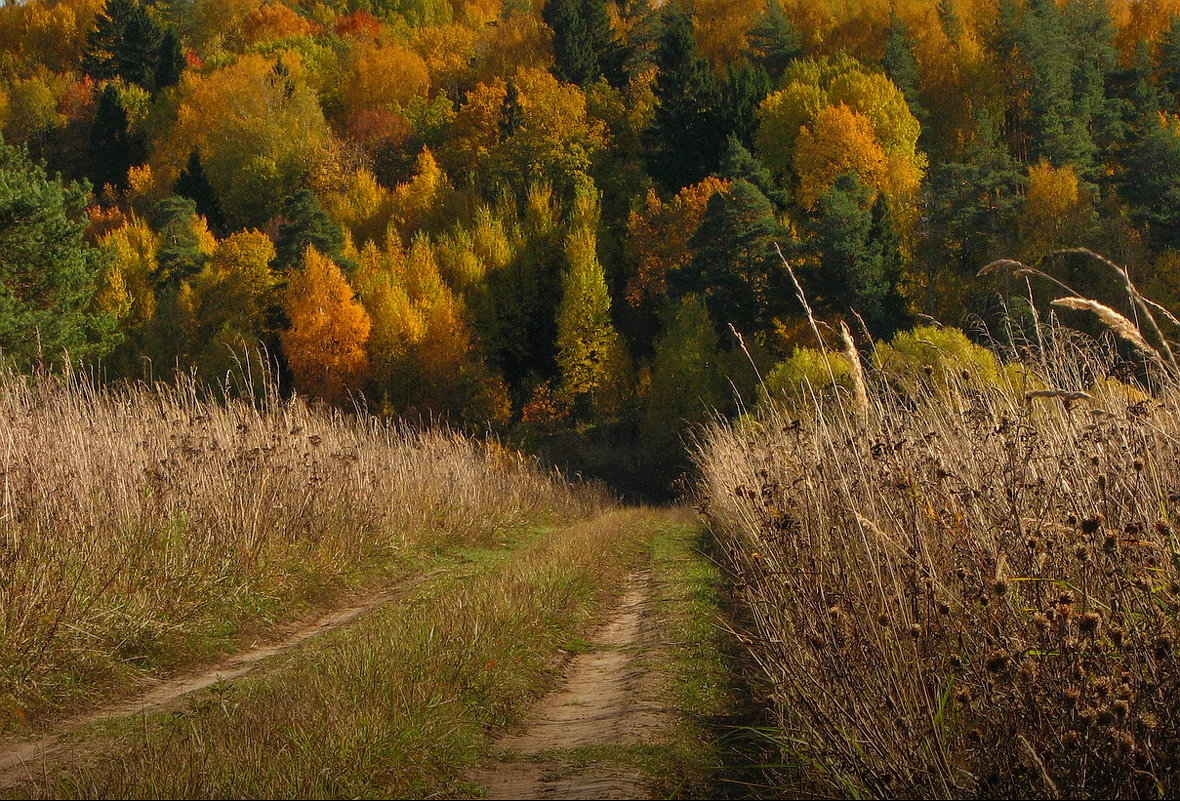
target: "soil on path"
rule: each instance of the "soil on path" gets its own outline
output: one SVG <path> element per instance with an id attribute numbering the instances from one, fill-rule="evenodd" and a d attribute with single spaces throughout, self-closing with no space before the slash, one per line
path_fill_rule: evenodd
<path id="1" fill-rule="evenodd" d="M 657 702 L 658 687 L 642 656 L 647 649 L 657 647 L 650 613 L 651 575 L 645 572 L 630 577 L 629 587 L 614 617 L 593 638 L 590 651 L 571 659 L 563 688 L 541 700 L 529 713 L 519 732 L 501 738 L 494 745 L 502 760 L 468 776 L 492 799 L 623 799 L 650 798 L 643 771 L 612 759 L 594 759 L 592 755 L 618 747 L 658 744 L 671 721 L 671 713 Z"/>
<path id="2" fill-rule="evenodd" d="M 434 571 L 413 578 L 393 588 L 355 599 L 348 606 L 285 628 L 263 643 L 224 658 L 210 666 L 166 679 L 146 681 L 132 697 L 61 721 L 34 739 L 0 739 L 0 792 L 42 775 L 54 765 L 66 763 L 92 752 L 97 746 L 71 738 L 81 729 L 104 719 L 153 712 L 176 706 L 189 695 L 224 681 L 237 679 L 257 669 L 267 658 L 289 651 L 310 638 L 344 626 L 360 616 L 406 594 L 413 587 L 434 575 Z"/>

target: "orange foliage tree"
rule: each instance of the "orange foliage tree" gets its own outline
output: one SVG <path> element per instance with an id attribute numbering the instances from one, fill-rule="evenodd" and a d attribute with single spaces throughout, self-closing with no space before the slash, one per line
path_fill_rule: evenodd
<path id="1" fill-rule="evenodd" d="M 333 403 L 343 402 L 351 393 L 361 388 L 367 373 L 369 361 L 366 347 L 371 331 L 370 316 L 355 298 L 353 290 L 334 261 L 310 246 L 305 253 L 303 268 L 291 276 L 284 297 L 284 306 L 291 326 L 281 334 L 282 346 L 297 389 L 305 394 Z"/>
<path id="2" fill-rule="evenodd" d="M 868 119 L 843 104 L 824 108 L 810 126 L 805 126 L 799 133 L 795 151 L 795 171 L 798 178 L 797 202 L 805 209 L 813 209 L 821 196 L 831 188 L 839 176 L 854 169 L 866 184 L 879 189 L 886 174 L 887 160 L 883 150 L 876 140 Z"/>
<path id="3" fill-rule="evenodd" d="M 654 190 L 649 190 L 642 209 L 632 211 L 628 221 L 627 251 L 636 271 L 628 283 L 626 292 L 628 303 L 633 307 L 656 302 L 667 293 L 667 273 L 687 263 L 691 256 L 688 243 L 700 226 L 709 199 L 727 186 L 727 182 L 710 176 L 698 184 L 683 188 L 670 202 L 661 201 Z"/>
<path id="4" fill-rule="evenodd" d="M 268 41 L 308 35 L 316 33 L 320 30 L 320 26 L 301 16 L 281 2 L 259 4 L 247 13 L 241 24 L 241 35 L 247 44 L 255 44 Z"/>

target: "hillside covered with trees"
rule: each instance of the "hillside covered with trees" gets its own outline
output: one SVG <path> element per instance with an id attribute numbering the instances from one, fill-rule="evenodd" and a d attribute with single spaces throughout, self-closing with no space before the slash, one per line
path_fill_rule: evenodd
<path id="1" fill-rule="evenodd" d="M 1001 255 L 1050 267 L 1064 281 L 1119 309 L 1128 306 L 1108 273 L 1058 248 L 1087 246 L 1125 265 L 1146 294 L 1170 306 L 1180 300 L 1180 0 L 670 0 L 315 0 L 35 0 L 0 8 L 0 350 L 20 369 L 79 360 L 99 364 L 104 379 L 161 379 L 179 371 L 242 388 L 276 363 L 288 388 L 335 405 L 363 402 L 382 414 L 507 434 L 514 442 L 643 489 L 661 489 L 677 470 L 684 426 L 757 397 L 755 386 L 812 336 L 779 247 L 818 317 L 847 320 L 859 337 L 887 338 L 928 316 L 952 325 L 1023 320 L 1038 299 L 1024 281 L 976 272 Z"/>

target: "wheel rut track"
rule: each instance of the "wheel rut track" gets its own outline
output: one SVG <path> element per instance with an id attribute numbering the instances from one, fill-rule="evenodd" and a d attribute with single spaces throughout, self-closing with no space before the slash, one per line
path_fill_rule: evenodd
<path id="1" fill-rule="evenodd" d="M 630 576 L 626 593 L 613 616 L 593 639 L 590 650 L 571 659 L 563 686 L 534 705 L 519 730 L 499 739 L 493 747 L 507 758 L 468 775 L 472 782 L 482 787 L 490 799 L 627 799 L 651 797 L 643 774 L 638 770 L 609 761 L 580 764 L 562 754 L 563 750 L 597 746 L 638 745 L 658 742 L 670 719 L 670 713 L 654 701 L 653 677 L 637 657 L 645 649 L 653 646 L 654 633 L 649 612 L 653 576 L 646 571 Z"/>
<path id="2" fill-rule="evenodd" d="M 31 739 L 0 739 L 0 791 L 7 790 L 52 771 L 54 766 L 66 764 L 102 748 L 93 744 L 72 740 L 70 736 L 87 726 L 106 719 L 154 712 L 175 707 L 190 695 L 220 683 L 239 679 L 259 669 L 268 658 L 291 651 L 307 640 L 345 626 L 360 617 L 408 594 L 414 589 L 439 573 L 442 569 L 409 578 L 392 587 L 354 599 L 347 606 L 333 610 L 311 620 L 283 627 L 266 642 L 224 657 L 213 664 L 168 678 L 149 680 L 132 696 L 57 722 L 47 731 Z"/>

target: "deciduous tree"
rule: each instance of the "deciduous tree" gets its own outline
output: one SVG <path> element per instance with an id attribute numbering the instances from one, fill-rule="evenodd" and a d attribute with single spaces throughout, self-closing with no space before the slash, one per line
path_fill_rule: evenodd
<path id="1" fill-rule="evenodd" d="M 567 268 L 562 281 L 562 298 L 557 314 L 557 359 L 561 377 L 561 390 L 577 409 L 580 399 L 587 398 L 591 407 L 602 414 L 613 414 L 619 410 L 625 391 L 625 358 L 623 346 L 611 317 L 611 306 L 604 273 L 596 252 L 597 240 L 595 229 L 598 219 L 597 200 L 583 193 L 577 200 L 576 218 L 566 242 Z"/>
<path id="2" fill-rule="evenodd" d="M 368 367 L 367 345 L 371 330 L 370 318 L 336 264 L 311 245 L 305 251 L 302 268 L 291 276 L 284 295 L 284 308 L 291 326 L 281 334 L 283 350 L 297 390 L 330 403 L 342 403 L 362 387 Z"/>

